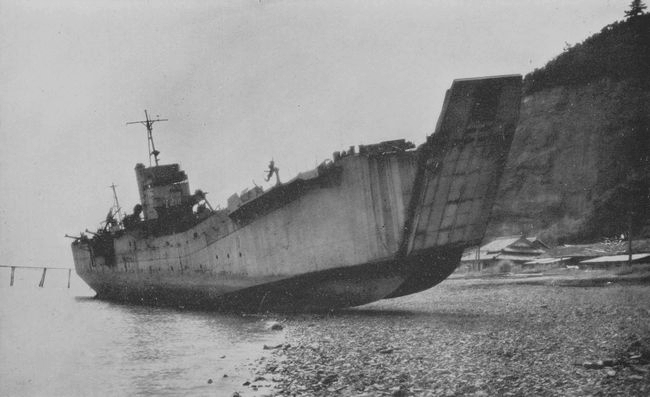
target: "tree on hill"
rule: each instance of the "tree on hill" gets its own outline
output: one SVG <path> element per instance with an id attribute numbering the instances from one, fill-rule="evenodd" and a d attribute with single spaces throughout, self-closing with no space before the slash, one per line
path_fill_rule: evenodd
<path id="1" fill-rule="evenodd" d="M 628 11 L 625 11 L 625 16 L 629 18 L 644 14 L 644 10 L 648 7 L 640 0 L 633 0 Z"/>
<path id="2" fill-rule="evenodd" d="M 527 74 L 524 80 L 524 93 L 529 94 L 549 88 L 560 86 L 577 86 L 586 84 L 606 78 L 616 81 L 627 79 L 638 79 L 641 83 L 650 85 L 650 76 L 647 72 L 650 61 L 650 15 L 642 11 L 646 6 L 639 0 L 637 15 L 620 22 L 616 22 L 606 26 L 598 33 L 575 45 L 565 49 L 562 53 L 550 61 L 546 65 Z"/>

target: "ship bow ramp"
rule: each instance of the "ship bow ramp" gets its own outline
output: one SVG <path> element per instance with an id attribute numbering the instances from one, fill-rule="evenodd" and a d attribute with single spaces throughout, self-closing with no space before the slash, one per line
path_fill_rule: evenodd
<path id="1" fill-rule="evenodd" d="M 483 238 L 517 124 L 522 88 L 522 79 L 519 74 L 493 77 L 455 80 L 446 95 L 442 111 L 435 131 L 419 149 L 418 165 L 404 228 L 405 232 L 397 254 L 397 260 L 407 267 L 410 275 L 406 280 L 389 298 L 410 294 L 429 288 L 445 279 L 457 268 L 463 249 L 479 244 Z"/>

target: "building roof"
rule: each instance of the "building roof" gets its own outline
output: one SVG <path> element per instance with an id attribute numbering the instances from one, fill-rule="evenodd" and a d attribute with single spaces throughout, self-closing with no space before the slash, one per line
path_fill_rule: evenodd
<path id="1" fill-rule="evenodd" d="M 478 259 L 483 260 L 500 259 L 518 261 L 528 261 L 544 253 L 546 251 L 541 247 L 545 245 L 535 238 L 530 239 L 522 236 L 507 236 L 505 237 L 500 237 L 480 247 Z M 465 251 L 460 262 L 469 262 L 477 260 L 477 247 Z"/>
<path id="2" fill-rule="evenodd" d="M 461 262 L 474 261 L 478 260 L 477 259 L 476 252 L 476 248 L 475 248 L 470 251 L 470 250 L 464 252 L 463 256 L 461 258 Z M 498 253 L 491 253 L 489 254 L 482 251 L 481 251 L 478 259 L 481 260 L 488 260 L 493 259 L 500 254 Z"/>
<path id="3" fill-rule="evenodd" d="M 587 258 L 606 255 L 613 255 L 625 253 L 627 249 L 627 242 L 612 242 L 608 243 L 604 242 L 590 244 L 570 245 L 558 246 L 546 252 L 544 257 L 561 257 L 565 256 L 572 257 L 583 257 Z"/>
<path id="4" fill-rule="evenodd" d="M 589 258 L 593 257 L 602 256 L 622 255 L 628 253 L 628 241 L 606 241 L 590 244 L 568 245 L 559 246 L 548 250 L 542 257 L 560 257 L 564 256 Z M 632 241 L 632 253 L 650 253 L 650 239 L 638 239 Z"/>
<path id="5" fill-rule="evenodd" d="M 536 237 L 528 237 L 527 240 L 529 240 L 533 245 L 534 246 L 538 248 L 549 249 L 550 247 L 540 239 Z"/>
<path id="6" fill-rule="evenodd" d="M 560 258 L 545 258 L 537 259 L 524 263 L 525 264 L 529 265 L 540 264 L 544 264 L 557 263 L 570 258 L 562 257 Z"/>
<path id="7" fill-rule="evenodd" d="M 480 250 L 486 252 L 496 252 L 500 251 L 505 248 L 522 238 L 521 236 L 510 236 L 508 237 L 500 237 L 482 246 L 481 246 Z"/>
<path id="8" fill-rule="evenodd" d="M 522 262 L 524 261 L 528 261 L 536 257 L 535 255 L 527 255 L 507 254 L 500 254 L 496 256 L 496 259 L 501 260 L 518 261 Z"/>
<path id="9" fill-rule="evenodd" d="M 531 245 L 517 245 L 513 244 L 513 245 L 507 247 L 502 250 L 502 253 L 512 253 L 530 255 L 538 256 L 546 252 L 545 250 L 536 248 Z"/>
<path id="10" fill-rule="evenodd" d="M 595 263 L 618 262 L 623 262 L 628 261 L 630 255 L 614 255 L 610 256 L 603 256 L 595 258 L 582 261 L 579 263 Z M 632 254 L 632 261 L 636 261 L 647 258 L 650 258 L 650 253 L 644 254 Z"/>

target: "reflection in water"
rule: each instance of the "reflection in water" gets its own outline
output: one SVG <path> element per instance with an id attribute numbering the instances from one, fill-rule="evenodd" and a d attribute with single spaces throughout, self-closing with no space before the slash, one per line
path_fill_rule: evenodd
<path id="1" fill-rule="evenodd" d="M 15 287 L 10 288 L 8 280 L 0 273 L 0 395 L 183 395 L 194 394 L 229 395 L 236 390 L 242 390 L 242 383 L 251 380 L 247 365 L 263 354 L 262 345 L 282 343 L 283 333 L 269 331 L 265 319 L 258 317 L 246 317 L 230 314 L 180 311 L 175 309 L 123 305 L 90 299 L 92 292 L 79 284 L 68 291 L 63 282 L 58 289 L 52 281 L 50 288 L 40 288 L 25 279 L 18 279 Z M 208 384 L 207 379 L 213 379 L 214 383 Z"/>

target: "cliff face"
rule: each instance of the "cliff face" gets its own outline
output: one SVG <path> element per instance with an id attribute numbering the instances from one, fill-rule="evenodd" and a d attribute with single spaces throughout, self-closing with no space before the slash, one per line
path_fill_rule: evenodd
<path id="1" fill-rule="evenodd" d="M 602 216 L 603 208 L 613 208 L 607 200 L 616 200 L 613 192 L 633 174 L 647 182 L 647 166 L 650 149 L 648 126 L 650 126 L 650 91 L 648 84 L 636 78 L 616 81 L 603 77 L 600 81 L 578 85 L 546 88 L 524 96 L 520 110 L 520 118 L 493 211 L 486 238 L 521 233 L 540 236 L 544 240 L 552 243 L 596 239 L 616 233 L 625 232 Z M 621 213 L 607 216 L 628 216 Z"/>

